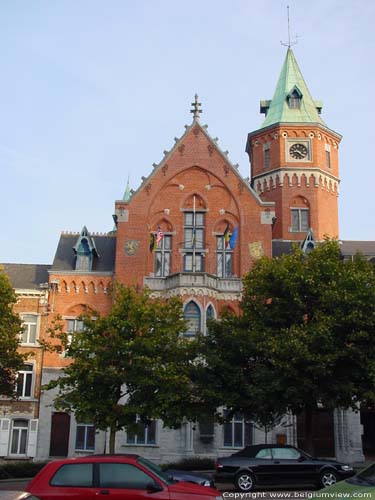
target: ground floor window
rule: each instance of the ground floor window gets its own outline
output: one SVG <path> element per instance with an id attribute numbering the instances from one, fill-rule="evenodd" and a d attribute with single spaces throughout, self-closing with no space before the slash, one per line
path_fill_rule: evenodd
<path id="1" fill-rule="evenodd" d="M 136 431 L 127 431 L 126 442 L 127 444 L 142 445 L 156 445 L 156 421 L 151 421 L 148 425 L 141 422 L 137 418 L 137 427 Z"/>
<path id="2" fill-rule="evenodd" d="M 76 440 L 75 449 L 85 451 L 95 451 L 95 427 L 91 424 L 78 424 L 76 432 Z"/>
<path id="3" fill-rule="evenodd" d="M 252 444 L 252 427 L 251 423 L 245 421 L 242 415 L 238 413 L 233 416 L 231 420 L 223 424 L 224 443 L 223 443 L 225 447 L 238 448 L 242 448 Z"/>
<path id="4" fill-rule="evenodd" d="M 27 446 L 28 424 L 28 420 L 19 419 L 15 419 L 13 422 L 11 436 L 11 444 L 10 455 L 26 455 Z"/>

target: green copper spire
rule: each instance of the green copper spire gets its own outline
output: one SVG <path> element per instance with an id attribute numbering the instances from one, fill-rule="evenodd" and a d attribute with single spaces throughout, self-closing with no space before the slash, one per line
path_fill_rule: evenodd
<path id="1" fill-rule="evenodd" d="M 305 82 L 292 50 L 288 47 L 286 57 L 279 77 L 274 95 L 272 101 L 261 101 L 259 110 L 267 115 L 261 127 L 262 128 L 278 123 L 317 123 L 326 125 L 319 115 L 323 104 L 319 101 L 314 101 Z"/>
<path id="2" fill-rule="evenodd" d="M 129 178 L 129 174 L 128 176 L 127 183 L 123 198 L 123 201 L 127 202 L 129 201 L 131 196 L 130 189 Z"/>

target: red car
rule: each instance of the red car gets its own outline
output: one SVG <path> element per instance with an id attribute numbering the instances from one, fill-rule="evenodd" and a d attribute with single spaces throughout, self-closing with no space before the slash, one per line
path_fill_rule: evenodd
<path id="1" fill-rule="evenodd" d="M 27 486 L 25 493 L 19 496 L 18 500 L 60 500 L 64 498 L 71 500 L 97 500 L 101 498 L 105 500 L 136 500 L 141 499 L 164 500 L 222 500 L 222 496 L 216 489 L 185 482 L 178 482 L 165 475 L 159 467 L 151 462 L 137 455 L 95 455 L 79 458 L 64 459 L 50 462 L 33 478 Z"/>

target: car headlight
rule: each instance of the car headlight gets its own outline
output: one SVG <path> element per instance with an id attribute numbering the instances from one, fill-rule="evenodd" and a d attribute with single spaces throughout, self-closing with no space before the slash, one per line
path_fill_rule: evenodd
<path id="1" fill-rule="evenodd" d="M 211 482 L 209 480 L 205 480 L 201 482 L 201 486 L 209 487 L 211 486 Z"/>
<path id="2" fill-rule="evenodd" d="M 223 497 L 222 496 L 219 496 L 215 497 L 215 500 L 223 500 Z"/>
<path id="3" fill-rule="evenodd" d="M 353 467 L 348 465 L 342 465 L 341 468 L 342 470 L 347 471 L 352 471 L 353 469 Z"/>

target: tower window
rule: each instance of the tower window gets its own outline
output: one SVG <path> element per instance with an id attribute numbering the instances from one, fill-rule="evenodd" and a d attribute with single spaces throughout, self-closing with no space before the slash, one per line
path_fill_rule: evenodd
<path id="1" fill-rule="evenodd" d="M 291 209 L 291 231 L 294 232 L 301 232 L 308 231 L 309 227 L 309 210 L 307 209 L 298 208 L 295 208 Z"/>
<path id="2" fill-rule="evenodd" d="M 326 164 L 326 168 L 329 169 L 331 168 L 331 156 L 330 158 L 331 149 L 329 144 L 325 144 L 325 154 Z"/>
<path id="3" fill-rule="evenodd" d="M 269 144 L 265 144 L 264 147 L 264 168 L 266 168 L 270 167 L 270 148 Z"/>

